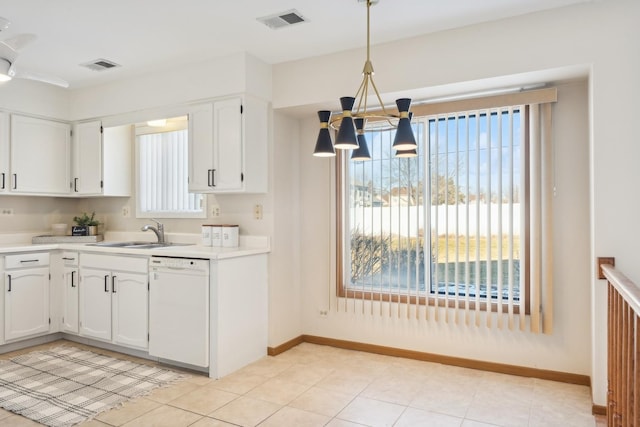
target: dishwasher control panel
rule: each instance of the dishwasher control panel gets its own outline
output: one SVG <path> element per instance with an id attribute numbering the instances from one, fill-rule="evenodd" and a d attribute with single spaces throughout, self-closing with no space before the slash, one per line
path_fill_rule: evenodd
<path id="1" fill-rule="evenodd" d="M 209 260 L 203 259 L 180 258 L 176 257 L 159 257 L 155 256 L 150 258 L 150 269 L 155 267 L 159 268 L 176 269 L 199 270 L 203 270 L 208 269 Z"/>

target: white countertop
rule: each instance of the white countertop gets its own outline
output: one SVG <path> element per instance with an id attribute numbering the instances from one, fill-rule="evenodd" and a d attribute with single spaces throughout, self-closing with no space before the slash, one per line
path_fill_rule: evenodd
<path id="1" fill-rule="evenodd" d="M 264 236 L 240 236 L 240 246 L 235 248 L 211 247 L 206 247 L 199 244 L 194 244 L 146 249 L 115 247 L 94 246 L 90 244 L 80 243 L 33 244 L 22 241 L 14 236 L 4 239 L 0 234 L 0 254 L 20 252 L 48 251 L 58 249 L 62 250 L 79 251 L 112 254 L 120 254 L 144 256 L 162 256 L 213 259 L 225 259 L 261 254 L 270 252 L 270 245 L 269 238 Z M 117 241 L 144 240 L 135 237 L 136 233 L 114 233 L 102 242 Z M 188 243 L 194 239 L 193 235 L 176 235 L 174 241 L 169 234 L 167 241 L 178 243 Z"/>

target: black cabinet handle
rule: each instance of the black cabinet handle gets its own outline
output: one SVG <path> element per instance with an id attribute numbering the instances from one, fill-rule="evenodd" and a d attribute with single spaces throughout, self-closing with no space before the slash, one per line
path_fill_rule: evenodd
<path id="1" fill-rule="evenodd" d="M 17 174 L 13 174 L 14 182 L 13 189 L 17 189 Z"/>
<path id="2" fill-rule="evenodd" d="M 8 292 L 11 292 L 12 280 L 11 275 L 7 275 L 8 279 Z"/>
<path id="3" fill-rule="evenodd" d="M 112 276 L 112 293 L 116 293 L 115 282 L 117 276 Z"/>
<path id="4" fill-rule="evenodd" d="M 76 271 L 72 271 L 71 274 L 71 286 L 72 288 L 76 287 L 74 283 L 74 278 Z"/>
<path id="5" fill-rule="evenodd" d="M 37 262 L 40 260 L 38 259 L 29 259 L 27 260 L 21 260 L 20 263 L 26 263 Z"/>
<path id="6" fill-rule="evenodd" d="M 208 169 L 207 172 L 207 184 L 210 188 L 212 185 L 212 169 Z"/>
<path id="7" fill-rule="evenodd" d="M 2 175 L 2 185 L 1 189 L 5 189 L 5 173 L 0 174 Z"/>
<path id="8" fill-rule="evenodd" d="M 78 180 L 78 178 L 74 178 L 74 192 L 78 192 L 77 186 Z"/>
<path id="9" fill-rule="evenodd" d="M 216 169 L 212 169 L 212 187 L 215 187 L 216 186 L 215 179 L 215 175 Z"/>
<path id="10" fill-rule="evenodd" d="M 105 275 L 104 278 L 104 283 L 105 287 L 104 290 L 105 292 L 109 292 L 108 285 L 108 281 L 109 275 Z"/>

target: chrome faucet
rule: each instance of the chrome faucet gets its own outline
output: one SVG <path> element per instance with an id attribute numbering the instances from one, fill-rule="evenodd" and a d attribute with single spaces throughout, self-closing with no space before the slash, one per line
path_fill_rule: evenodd
<path id="1" fill-rule="evenodd" d="M 164 225 L 155 219 L 152 218 L 152 221 L 156 222 L 157 226 L 158 227 L 155 227 L 151 225 L 144 225 L 141 229 L 142 231 L 146 231 L 150 230 L 154 232 L 156 234 L 158 241 L 158 243 L 165 243 L 164 229 Z"/>

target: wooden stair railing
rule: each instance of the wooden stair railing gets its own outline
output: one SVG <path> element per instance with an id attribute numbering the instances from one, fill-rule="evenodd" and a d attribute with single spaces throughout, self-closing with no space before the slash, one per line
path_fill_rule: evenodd
<path id="1" fill-rule="evenodd" d="M 607 418 L 609 427 L 640 427 L 640 287 L 634 283 L 610 264 L 601 264 L 601 270 L 608 283 L 608 380 L 607 403 Z"/>

